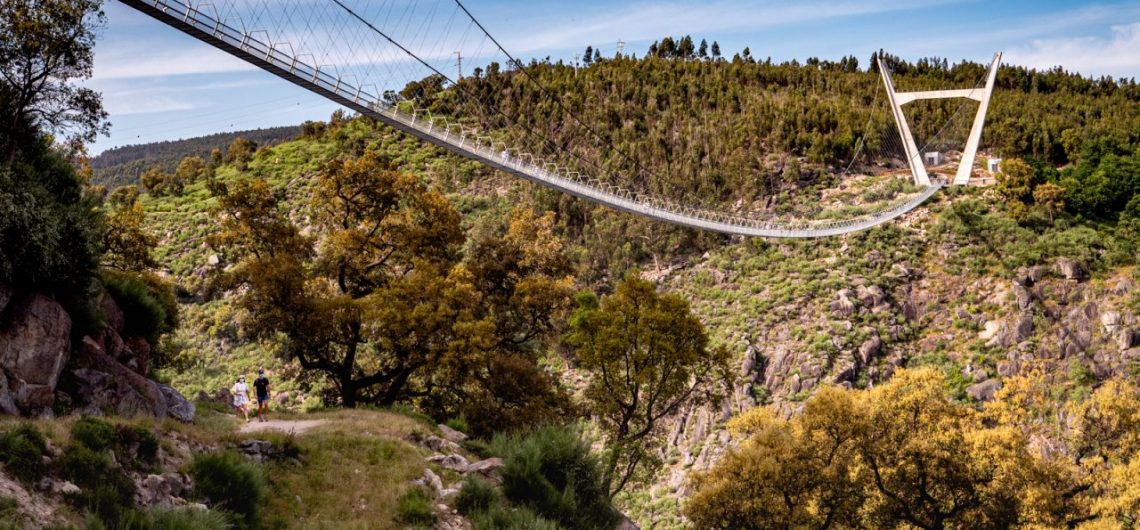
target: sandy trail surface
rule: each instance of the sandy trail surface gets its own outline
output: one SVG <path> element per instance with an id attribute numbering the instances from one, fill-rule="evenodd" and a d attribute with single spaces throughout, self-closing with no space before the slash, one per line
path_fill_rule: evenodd
<path id="1" fill-rule="evenodd" d="M 299 420 L 295 421 L 279 420 L 271 420 L 264 422 L 259 422 L 255 419 L 251 419 L 250 423 L 244 423 L 239 426 L 238 432 L 243 433 L 249 433 L 267 430 L 275 430 L 288 433 L 301 434 L 313 428 L 317 427 L 326 423 L 326 420 Z"/>

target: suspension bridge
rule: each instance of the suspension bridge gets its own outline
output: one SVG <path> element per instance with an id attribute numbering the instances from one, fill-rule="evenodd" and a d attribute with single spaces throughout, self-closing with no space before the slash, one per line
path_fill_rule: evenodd
<path id="1" fill-rule="evenodd" d="M 248 0 L 244 5 L 232 0 L 221 4 L 174 0 L 119 0 L 144 14 L 303 88 L 417 138 L 500 171 L 612 208 L 683 226 L 735 235 L 783 238 L 812 238 L 840 235 L 866 229 L 893 220 L 919 206 L 948 183 L 928 173 L 901 106 L 922 99 L 966 98 L 980 102 L 953 184 L 966 184 L 971 172 L 1001 56 L 996 54 L 985 76 L 985 85 L 968 89 L 903 93 L 897 92 L 886 65 L 879 65 L 908 166 L 919 190 L 902 201 L 868 213 L 837 220 L 755 218 L 720 209 L 694 205 L 617 185 L 601 177 L 602 169 L 573 153 L 558 152 L 551 142 L 532 130 L 527 133 L 540 138 L 540 149 L 532 150 L 497 139 L 493 132 L 462 123 L 456 117 L 432 113 L 396 96 L 392 79 L 411 81 L 424 77 L 408 69 L 411 65 L 446 81 L 454 91 L 460 86 L 442 71 L 436 58 L 444 45 L 424 46 L 433 24 L 450 30 L 458 17 L 467 17 L 467 29 L 482 32 L 481 45 L 488 43 L 523 75 L 530 75 L 458 0 L 450 17 L 423 17 L 419 22 L 390 8 L 384 20 L 394 17 L 405 26 L 402 36 L 378 26 L 366 13 L 368 1 L 354 9 L 343 0 L 328 0 L 317 13 L 299 14 L 296 1 Z M 586 170 L 564 163 L 565 159 L 578 160 Z M 377 80 L 377 71 L 387 70 L 387 81 Z M 408 26 L 420 26 L 409 34 Z"/>

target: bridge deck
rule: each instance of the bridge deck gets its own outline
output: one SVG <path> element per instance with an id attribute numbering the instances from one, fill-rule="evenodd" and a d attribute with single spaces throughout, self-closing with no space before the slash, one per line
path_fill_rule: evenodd
<path id="1" fill-rule="evenodd" d="M 432 144 L 499 170 L 578 197 L 620 210 L 684 226 L 737 235 L 783 238 L 812 238 L 838 235 L 864 230 L 894 219 L 919 206 L 943 186 L 937 181 L 906 201 L 886 210 L 846 220 L 802 221 L 773 221 L 744 218 L 733 214 L 690 207 L 636 193 L 606 184 L 528 155 L 512 155 L 478 139 L 476 135 L 453 131 L 451 126 L 438 126 L 437 119 L 425 118 L 384 103 L 380 98 L 301 61 L 178 0 L 120 0 L 126 4 L 164 23 L 306 89 Z"/>

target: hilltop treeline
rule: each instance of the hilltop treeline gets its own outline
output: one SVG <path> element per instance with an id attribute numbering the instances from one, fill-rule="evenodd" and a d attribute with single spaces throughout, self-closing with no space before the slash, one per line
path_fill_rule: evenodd
<path id="1" fill-rule="evenodd" d="M 604 58 L 594 52 L 583 65 L 534 60 L 519 70 L 493 64 L 460 81 L 455 89 L 444 89 L 439 77 L 410 83 L 400 94 L 435 112 L 464 117 L 500 134 L 505 143 L 574 163 L 590 174 L 640 190 L 692 203 L 718 203 L 750 210 L 779 208 L 782 203 L 812 195 L 811 184 L 830 185 L 826 177 L 852 162 L 901 165 L 901 160 L 889 156 L 896 134 L 876 64 L 880 55 L 889 66 L 899 91 L 973 87 L 981 85 L 987 64 L 931 58 L 910 62 L 880 51 L 864 62 L 853 56 L 836 61 L 813 59 L 776 63 L 747 49 L 726 59 L 717 44 L 695 44 L 687 37 L 655 42 L 645 57 L 627 56 Z M 1050 169 L 1081 162 L 1083 152 L 1132 153 L 1140 139 L 1140 87 L 1134 80 L 1092 79 L 1058 69 L 1039 70 L 1007 65 L 1000 69 L 982 147 L 998 156 L 1026 158 L 1039 170 L 1036 180 L 1056 180 Z M 716 237 L 617 215 L 550 192 L 542 204 L 559 212 L 569 228 L 587 234 L 586 248 L 599 249 L 590 260 L 603 269 L 613 260 L 634 261 L 684 248 L 699 249 Z M 906 108 L 918 138 L 930 138 L 953 117 L 962 143 L 976 106 L 970 101 L 917 101 Z M 582 160 L 572 160 L 562 149 L 573 151 Z M 632 242 L 621 233 L 643 234 Z"/>
<path id="2" fill-rule="evenodd" d="M 864 66 L 853 56 L 834 62 L 810 58 L 805 63 L 757 60 L 749 49 L 728 59 L 690 53 L 685 37 L 678 46 L 671 38 L 652 45 L 648 57 L 598 58 L 581 69 L 568 64 L 532 61 L 523 72 L 508 72 L 494 64 L 459 83 L 459 91 L 473 97 L 447 98 L 413 85 L 411 93 L 421 92 L 438 108 L 481 118 L 486 126 L 504 127 L 508 116 L 515 128 L 530 129 L 612 171 L 622 171 L 625 183 L 633 172 L 649 190 L 722 198 L 752 198 L 778 189 L 780 172 L 762 163 L 766 154 L 793 154 L 821 164 L 844 165 L 852 159 L 859 138 L 866 136 L 872 154 L 882 134 L 894 132 L 876 65 L 878 52 Z M 1132 80 L 1090 79 L 1058 69 L 1042 71 L 1020 67 L 1001 68 L 986 131 L 985 144 L 1000 155 L 1042 159 L 1057 166 L 1076 161 L 1085 143 L 1108 135 L 1122 144 L 1135 144 L 1140 136 L 1140 87 Z M 950 64 L 945 59 L 924 59 L 911 63 L 883 52 L 900 90 L 980 86 L 987 65 L 970 62 Z M 959 103 L 912 104 L 907 109 L 917 136 L 928 138 L 944 125 Z M 476 108 L 476 102 L 501 108 L 501 116 Z"/>
<path id="3" fill-rule="evenodd" d="M 288 126 L 227 133 L 221 133 L 187 139 L 124 146 L 110 149 L 91 159 L 90 164 L 93 170 L 92 182 L 110 188 L 139 183 L 142 175 L 149 170 L 156 168 L 166 173 L 173 173 L 184 157 L 193 157 L 208 158 L 214 149 L 223 149 L 239 137 L 251 140 L 259 145 L 270 145 L 295 138 L 300 132 L 299 126 Z"/>

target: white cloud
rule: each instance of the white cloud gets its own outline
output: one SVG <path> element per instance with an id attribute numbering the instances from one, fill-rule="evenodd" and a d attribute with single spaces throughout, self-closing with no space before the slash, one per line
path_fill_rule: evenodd
<path id="1" fill-rule="evenodd" d="M 1011 50 L 1007 55 L 1009 63 L 1044 69 L 1060 65 L 1069 70 L 1077 71 L 1085 75 L 1140 76 L 1140 21 L 1130 24 L 1113 26 L 1108 37 L 1087 36 L 1083 37 L 1042 39 L 1033 40 L 1029 45 Z"/>

